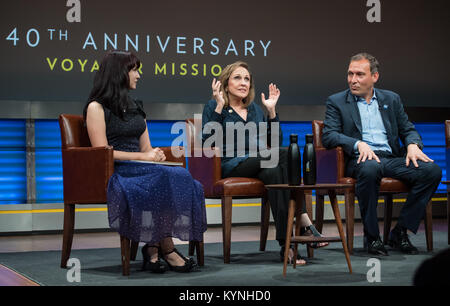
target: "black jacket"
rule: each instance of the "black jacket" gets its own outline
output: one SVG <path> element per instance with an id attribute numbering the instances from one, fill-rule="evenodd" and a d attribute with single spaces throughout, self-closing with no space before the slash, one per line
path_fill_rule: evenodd
<path id="1" fill-rule="evenodd" d="M 327 150 L 341 145 L 346 155 L 346 159 L 355 157 L 354 146 L 357 140 L 362 140 L 362 130 L 360 113 L 356 102 L 349 89 L 333 95 L 328 98 L 326 104 L 326 114 L 324 122 L 323 136 L 322 141 Z M 381 115 L 387 135 L 389 144 L 392 150 L 393 155 L 399 157 L 404 156 L 406 152 L 406 148 L 409 144 L 416 143 L 422 150 L 423 146 L 421 138 L 405 112 L 399 95 L 393 92 L 387 90 L 375 89 Z M 404 145 L 401 147 L 399 141 Z"/>

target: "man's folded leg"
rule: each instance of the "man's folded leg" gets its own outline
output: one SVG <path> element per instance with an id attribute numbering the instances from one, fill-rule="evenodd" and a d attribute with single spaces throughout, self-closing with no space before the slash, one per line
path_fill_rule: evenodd
<path id="1" fill-rule="evenodd" d="M 400 180 L 408 184 L 411 188 L 406 201 L 401 211 L 396 227 L 390 232 L 389 244 L 395 249 L 397 249 L 404 253 L 411 254 L 418 254 L 417 248 L 413 246 L 408 237 L 407 229 L 416 234 L 425 212 L 426 206 L 436 190 L 442 177 L 441 169 L 435 163 L 418 161 L 419 167 L 416 168 L 411 162 L 407 168 L 405 158 L 392 158 L 385 163 L 384 168 L 384 175 L 390 177 Z"/>

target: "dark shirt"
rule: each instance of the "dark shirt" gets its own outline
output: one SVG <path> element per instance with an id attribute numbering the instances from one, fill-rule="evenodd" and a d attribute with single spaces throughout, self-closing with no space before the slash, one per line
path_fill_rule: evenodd
<path id="1" fill-rule="evenodd" d="M 265 147 L 265 143 L 259 143 L 259 141 L 265 141 L 270 147 L 271 127 L 271 122 L 279 122 L 278 114 L 272 119 L 266 118 L 260 106 L 254 103 L 251 103 L 248 108 L 247 120 L 244 120 L 239 114 L 235 112 L 231 106 L 224 107 L 221 114 L 216 113 L 215 110 L 218 103 L 214 100 L 210 100 L 204 107 L 202 117 L 202 130 L 204 131 L 205 125 L 210 122 L 218 122 L 222 128 L 223 134 L 222 156 L 221 160 L 222 172 L 223 177 L 227 176 L 235 167 L 250 156 L 250 148 L 255 147 L 259 151 L 260 147 Z M 227 123 L 235 124 L 240 122 L 244 124 L 255 123 L 257 128 L 257 137 L 251 137 L 250 133 L 246 131 L 244 140 L 245 144 L 244 152 L 238 152 L 238 139 L 237 130 L 235 130 L 232 144 L 234 145 L 234 149 L 227 153 L 227 138 L 226 127 Z M 202 133 L 203 142 L 213 135 L 216 131 L 212 131 L 212 133 Z M 259 128 L 259 122 L 267 122 L 267 131 Z M 279 130 L 279 146 L 282 142 L 282 138 L 281 127 Z"/>
<path id="2" fill-rule="evenodd" d="M 106 134 L 108 144 L 114 148 L 114 150 L 129 152 L 140 152 L 140 136 L 144 133 L 147 126 L 145 121 L 146 115 L 143 109 L 142 101 L 137 100 L 129 106 L 124 114 L 124 119 L 122 119 L 106 107 L 103 107 L 105 116 Z"/>

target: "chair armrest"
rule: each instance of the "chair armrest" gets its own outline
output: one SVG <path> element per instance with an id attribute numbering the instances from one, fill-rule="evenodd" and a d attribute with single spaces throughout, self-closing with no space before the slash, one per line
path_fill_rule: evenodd
<path id="1" fill-rule="evenodd" d="M 180 146 L 176 146 L 172 147 L 170 146 L 168 147 L 159 147 L 164 153 L 166 157 L 166 161 L 177 162 L 182 162 L 184 169 L 186 166 L 186 160 L 184 151 L 184 147 Z M 176 152 L 176 156 L 172 153 Z M 175 157 L 178 156 L 180 157 Z"/>
<path id="2" fill-rule="evenodd" d="M 106 190 L 109 179 L 114 171 L 113 147 L 107 146 L 105 147 L 75 147 L 64 149 L 62 151 L 63 172 L 64 202 L 68 204 L 106 203 Z"/>
<path id="3" fill-rule="evenodd" d="M 336 148 L 328 150 L 324 148 L 316 148 L 317 182 L 322 184 L 329 183 L 338 183 L 339 179 L 344 177 L 345 171 L 344 153 L 342 147 L 336 147 Z"/>
<path id="4" fill-rule="evenodd" d="M 221 179 L 221 165 L 220 150 L 217 148 L 212 148 L 210 149 L 196 149 L 191 151 L 191 156 L 188 157 L 188 169 L 194 179 L 198 180 L 203 186 L 204 190 L 205 197 L 214 197 L 214 185 L 217 181 Z"/>

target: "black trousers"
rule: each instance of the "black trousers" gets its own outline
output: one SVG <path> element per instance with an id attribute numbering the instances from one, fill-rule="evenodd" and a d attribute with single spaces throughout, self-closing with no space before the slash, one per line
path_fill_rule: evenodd
<path id="1" fill-rule="evenodd" d="M 287 159 L 287 148 L 279 148 L 279 160 L 278 165 L 274 168 L 261 168 L 261 160 L 269 160 L 269 158 L 255 157 L 250 157 L 233 169 L 227 177 L 239 177 L 258 178 L 265 184 L 288 184 Z M 290 191 L 272 190 L 268 190 L 268 199 L 270 203 L 272 213 L 276 229 L 276 238 L 280 245 L 280 246 L 284 246 L 286 237 L 287 221 L 288 215 L 288 208 L 290 197 Z M 303 212 L 307 212 L 304 204 L 303 206 Z"/>
<path id="2" fill-rule="evenodd" d="M 357 165 L 357 158 L 350 160 L 347 169 L 347 175 L 356 179 L 355 193 L 358 199 L 364 228 L 364 234 L 372 238 L 379 238 L 379 231 L 377 213 L 377 207 L 380 184 L 382 177 L 389 177 L 400 180 L 406 184 L 411 188 L 406 201 L 401 211 L 398 221 L 398 225 L 406 228 L 415 233 L 417 232 L 420 222 L 424 215 L 426 206 L 439 185 L 442 175 L 441 168 L 434 163 L 418 161 L 419 168 L 416 168 L 411 161 L 409 167 L 406 167 L 406 157 L 394 157 L 388 153 L 384 152 L 375 152 L 380 159 L 381 164 L 374 160 L 367 160 Z"/>

